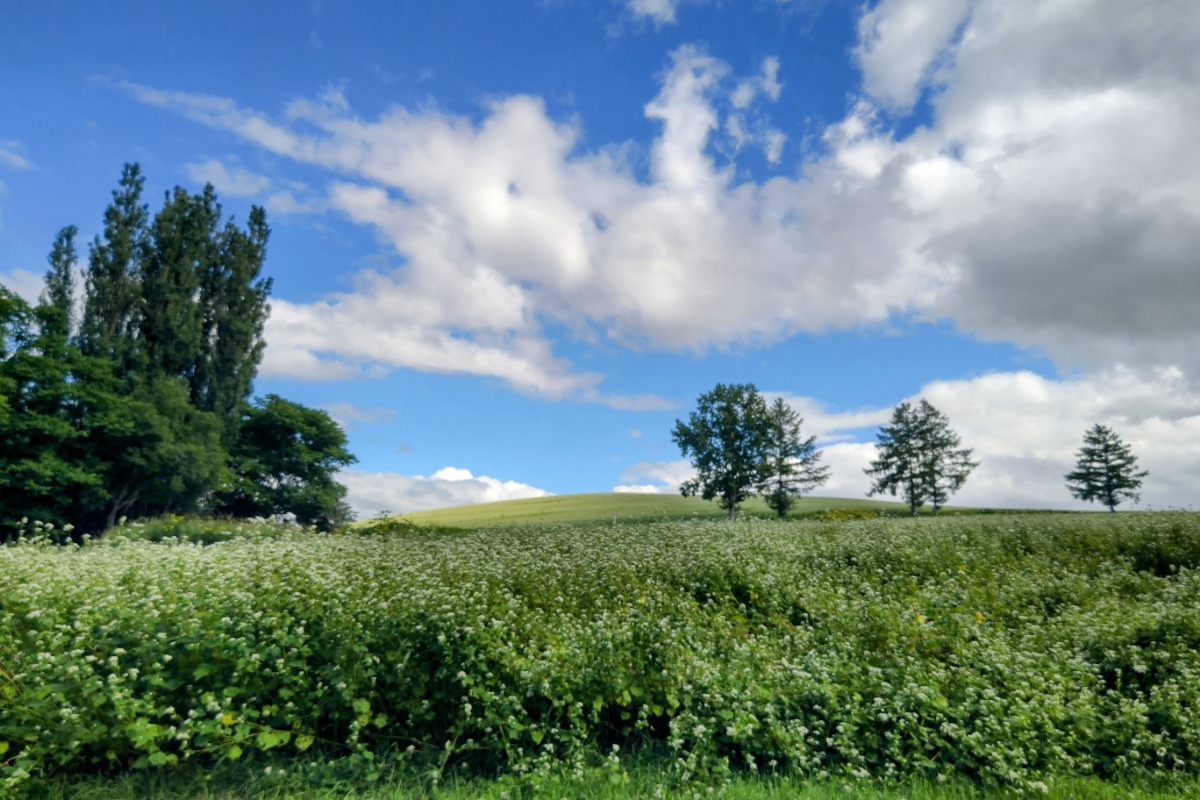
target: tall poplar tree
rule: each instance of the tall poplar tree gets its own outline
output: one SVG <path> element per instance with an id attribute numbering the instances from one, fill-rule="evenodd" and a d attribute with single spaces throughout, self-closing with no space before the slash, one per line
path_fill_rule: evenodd
<path id="1" fill-rule="evenodd" d="M 202 313 L 201 339 L 204 346 L 190 380 L 192 402 L 199 408 L 217 414 L 224 428 L 223 440 L 228 448 L 236 440 L 244 407 L 265 348 L 263 332 L 269 309 L 268 299 L 272 284 L 271 279 L 261 277 L 269 233 L 264 209 L 252 207 L 245 232 L 228 222 L 217 240 L 219 257 L 209 262 L 201 277 L 200 302 Z"/>
<path id="2" fill-rule="evenodd" d="M 79 337 L 80 349 L 87 355 L 112 359 L 119 376 L 124 377 L 134 368 L 134 349 L 141 299 L 138 271 L 146 254 L 148 209 L 141 202 L 144 181 L 139 164 L 125 164 L 119 184 L 104 215 L 105 227 L 103 236 L 95 239 L 90 248 L 89 265 L 85 281 L 85 302 Z"/>
<path id="3" fill-rule="evenodd" d="M 75 270 L 78 260 L 75 240 L 78 230 L 73 224 L 61 229 L 56 236 L 48 260 L 50 267 L 45 276 L 41 304 L 56 311 L 58 319 L 47 323 L 55 326 L 55 332 L 64 337 L 70 337 L 73 328 L 75 276 Z"/>

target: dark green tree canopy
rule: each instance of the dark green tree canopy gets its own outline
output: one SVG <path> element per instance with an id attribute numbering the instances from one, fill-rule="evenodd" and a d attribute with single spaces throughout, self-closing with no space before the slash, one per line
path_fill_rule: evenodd
<path id="1" fill-rule="evenodd" d="M 877 435 L 877 457 L 865 471 L 873 479 L 869 495 L 887 492 L 893 496 L 900 494 L 908 504 L 913 515 L 928 501 L 935 514 L 961 486 L 978 463 L 971 461 L 972 449 L 960 449 L 960 438 L 949 426 L 948 418 L 923 398 L 916 407 L 907 402 L 901 403 L 894 411 L 890 423 L 882 427 Z"/>
<path id="2" fill-rule="evenodd" d="M 700 396 L 686 423 L 677 419 L 672 435 L 674 441 L 685 457 L 690 457 L 698 475 L 681 486 L 683 496 L 700 496 L 707 500 L 717 499 L 732 521 L 741 502 L 754 494 L 767 477 L 766 467 L 769 439 L 768 411 L 766 403 L 753 384 L 718 384 L 713 390 Z"/>
<path id="3" fill-rule="evenodd" d="M 232 480 L 216 496 L 216 511 L 241 517 L 294 514 L 299 522 L 329 531 L 347 515 L 344 500 L 346 489 L 335 481 L 336 471 L 358 460 L 347 450 L 345 433 L 325 411 L 307 408 L 272 394 L 244 407 L 240 435 L 231 453 Z"/>
<path id="4" fill-rule="evenodd" d="M 1099 502 L 1108 507 L 1110 512 L 1115 512 L 1116 506 L 1127 500 L 1137 502 L 1140 498 L 1139 490 L 1148 471 L 1137 471 L 1137 460 L 1130 447 L 1110 428 L 1098 423 L 1085 432 L 1083 445 L 1077 454 L 1076 469 L 1064 476 L 1068 489 L 1075 498 L 1088 502 Z"/>
<path id="5" fill-rule="evenodd" d="M 179 187 L 166 194 L 162 209 L 152 217 L 141 199 L 145 180 L 137 164 L 127 164 L 104 216 L 104 232 L 92 242 L 83 281 L 82 316 L 74 332 L 76 227 L 67 225 L 55 237 L 40 303 L 34 309 L 6 288 L 0 289 L 0 518 L 30 517 L 61 526 L 69 522 L 83 531 L 97 531 L 125 515 L 135 518 L 168 512 L 190 513 L 212 508 L 214 491 L 234 486 L 257 504 L 251 513 L 295 512 L 302 520 L 321 523 L 346 514 L 343 489 L 332 480 L 337 466 L 353 461 L 341 430 L 323 413 L 272 396 L 255 407 L 247 405 L 265 345 L 263 338 L 271 281 L 260 276 L 269 235 L 264 211 L 254 206 L 245 229 L 224 220 L 212 186 L 195 195 Z M 246 439 L 240 433 L 244 421 L 252 426 Z"/>
<path id="6" fill-rule="evenodd" d="M 800 414 L 781 398 L 777 398 L 768 409 L 766 421 L 768 435 L 765 450 L 765 479 L 759 488 L 767 504 L 781 519 L 785 517 L 797 498 L 826 482 L 830 474 L 829 468 L 820 464 L 821 453 L 815 447 L 816 436 L 804 438 L 801 432 L 803 420 Z"/>

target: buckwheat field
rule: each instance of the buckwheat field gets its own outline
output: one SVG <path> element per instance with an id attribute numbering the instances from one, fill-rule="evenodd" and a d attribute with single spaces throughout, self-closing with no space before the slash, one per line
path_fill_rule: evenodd
<path id="1" fill-rule="evenodd" d="M 523 780 L 600 771 L 619 776 L 635 753 L 658 752 L 676 784 L 707 786 L 739 772 L 837 779 L 943 777 L 1035 790 L 1054 775 L 1196 774 L 1200 764 L 1200 516 L 1186 512 L 730 523 L 702 521 L 333 535 L 269 525 L 239 526 L 199 542 L 119 531 L 78 546 L 32 537 L 0 548 L 0 781 L 12 792 L 32 777 L 75 772 L 290 755 L 299 769 L 333 764 L 369 772 L 397 765 Z"/>

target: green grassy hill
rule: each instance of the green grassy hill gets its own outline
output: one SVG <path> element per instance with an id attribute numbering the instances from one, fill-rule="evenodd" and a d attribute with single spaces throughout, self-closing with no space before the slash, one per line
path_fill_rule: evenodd
<path id="1" fill-rule="evenodd" d="M 506 501 L 403 514 L 397 517 L 422 525 L 464 528 L 474 528 L 535 523 L 621 522 L 689 518 L 718 518 L 726 514 L 715 502 L 673 495 L 622 493 L 591 493 Z M 798 501 L 788 517 L 801 518 L 832 510 L 863 510 L 897 514 L 908 513 L 904 503 L 839 498 L 807 497 Z M 740 515 L 767 518 L 775 515 L 760 498 L 753 498 L 742 505 Z"/>

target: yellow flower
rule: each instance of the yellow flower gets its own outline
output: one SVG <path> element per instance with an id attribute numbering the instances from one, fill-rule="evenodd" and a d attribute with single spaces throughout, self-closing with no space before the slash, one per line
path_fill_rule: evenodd
<path id="1" fill-rule="evenodd" d="M 234 723 L 234 719 L 233 715 L 229 713 L 226 713 L 221 716 L 219 721 L 226 726 L 232 726 Z"/>
<path id="2" fill-rule="evenodd" d="M 923 625 L 926 623 L 927 619 L 923 614 L 917 613 L 916 616 L 916 620 L 918 625 Z"/>
<path id="3" fill-rule="evenodd" d="M 977 611 L 976 613 L 975 611 L 975 620 L 978 624 L 979 623 L 983 621 L 983 615 L 981 612 Z"/>

